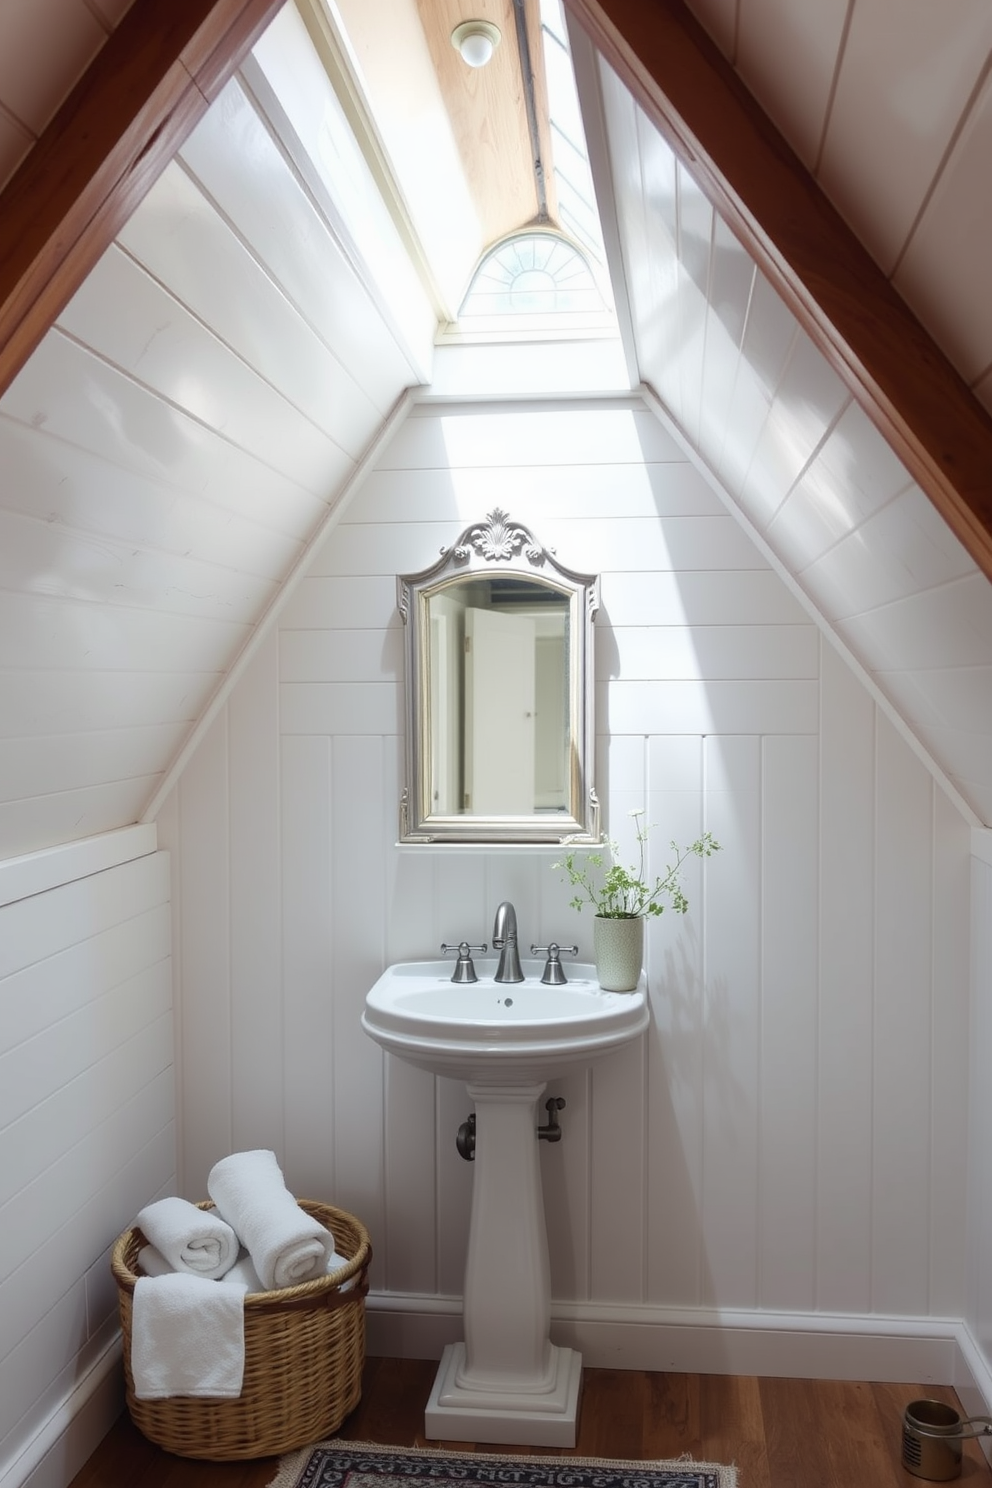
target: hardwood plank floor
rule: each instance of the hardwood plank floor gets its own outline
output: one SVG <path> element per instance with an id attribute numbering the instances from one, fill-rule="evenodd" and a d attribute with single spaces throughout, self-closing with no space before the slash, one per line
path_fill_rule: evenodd
<path id="1" fill-rule="evenodd" d="M 945 1387 L 724 1376 L 707 1376 L 598 1369 L 585 1369 L 577 1446 L 573 1450 L 428 1442 L 423 1433 L 424 1411 L 436 1370 L 436 1361 L 376 1358 L 367 1361 L 361 1403 L 336 1434 L 345 1438 L 408 1446 L 443 1445 L 460 1452 L 486 1450 L 527 1455 L 592 1456 L 633 1459 L 672 1458 L 687 1453 L 697 1459 L 737 1464 L 740 1488 L 909 1488 L 921 1482 L 901 1466 L 901 1416 L 908 1401 L 928 1396 L 962 1408 L 953 1390 Z M 124 1414 L 69 1488 L 266 1488 L 277 1470 L 275 1458 L 242 1463 L 204 1463 L 176 1457 L 149 1444 Z M 961 1482 L 976 1488 L 991 1488 L 992 1473 L 976 1441 L 965 1442 Z"/>

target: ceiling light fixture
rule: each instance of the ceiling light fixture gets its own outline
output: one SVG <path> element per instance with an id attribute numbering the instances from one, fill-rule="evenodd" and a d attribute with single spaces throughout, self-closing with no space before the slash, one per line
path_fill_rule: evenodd
<path id="1" fill-rule="evenodd" d="M 452 44 L 468 66 L 475 68 L 484 67 L 490 60 L 501 39 L 500 29 L 492 23 L 481 20 L 469 20 L 458 25 L 451 34 Z"/>

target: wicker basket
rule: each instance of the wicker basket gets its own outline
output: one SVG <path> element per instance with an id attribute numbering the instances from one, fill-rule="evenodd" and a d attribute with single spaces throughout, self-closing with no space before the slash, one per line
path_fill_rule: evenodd
<path id="1" fill-rule="evenodd" d="M 242 1393 L 238 1399 L 169 1398 L 164 1400 L 137 1400 L 134 1395 L 130 1358 L 132 1307 L 138 1252 L 146 1241 L 138 1229 L 130 1229 L 117 1239 L 110 1265 L 118 1285 L 127 1405 L 135 1425 L 150 1441 L 179 1456 L 217 1461 L 273 1456 L 317 1441 L 333 1433 L 359 1401 L 365 1349 L 365 1304 L 371 1248 L 367 1230 L 353 1216 L 325 1204 L 301 1200 L 299 1206 L 333 1233 L 336 1251 L 347 1258 L 347 1265 L 316 1280 L 275 1291 L 248 1294 L 245 1299 L 245 1366 Z"/>

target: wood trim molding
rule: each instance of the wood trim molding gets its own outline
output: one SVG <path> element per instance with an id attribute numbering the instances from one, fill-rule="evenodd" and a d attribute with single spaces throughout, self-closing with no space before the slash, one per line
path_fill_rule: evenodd
<path id="1" fill-rule="evenodd" d="M 131 7 L 0 195 L 0 392 L 1 396 L 71 297 L 284 1 L 280 0 L 133 0 Z"/>
<path id="2" fill-rule="evenodd" d="M 954 367 L 906 305 L 681 0 L 565 0 L 569 8 L 804 327 L 984 573 L 992 580 L 992 420 Z"/>

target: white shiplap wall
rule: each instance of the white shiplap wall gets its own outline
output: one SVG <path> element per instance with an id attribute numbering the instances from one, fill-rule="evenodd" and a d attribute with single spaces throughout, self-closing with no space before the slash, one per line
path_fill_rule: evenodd
<path id="1" fill-rule="evenodd" d="M 696 186 L 691 176 L 613 73 L 602 63 L 600 72 L 620 234 L 640 371 L 691 445 L 892 706 L 905 717 L 979 822 L 992 823 L 992 587 L 851 397 L 842 382 Z"/>
<path id="2" fill-rule="evenodd" d="M 968 825 L 649 410 L 633 400 L 584 406 L 419 406 L 384 452 L 182 776 L 157 823 L 178 864 L 176 961 L 181 1012 L 182 1189 L 199 1198 L 211 1163 L 235 1146 L 273 1145 L 296 1192 L 322 1194 L 362 1215 L 374 1235 L 377 1344 L 416 1351 L 455 1333 L 472 1171 L 454 1153 L 454 1131 L 469 1109 L 463 1088 L 384 1059 L 358 1027 L 364 993 L 388 961 L 435 954 L 441 939 L 488 939 L 499 899 L 515 900 L 524 940 L 575 939 L 589 953 L 591 924 L 571 911 L 548 852 L 396 848 L 402 750 L 401 630 L 393 576 L 423 567 L 470 522 L 501 503 L 572 565 L 603 575 L 597 629 L 598 783 L 611 833 L 630 837 L 629 810 L 644 804 L 661 843 L 712 829 L 725 850 L 692 876 L 688 919 L 652 925 L 648 953 L 654 1024 L 643 1045 L 554 1087 L 567 1098 L 563 1144 L 542 1152 L 558 1328 L 604 1362 L 716 1368 L 740 1365 L 725 1330 L 677 1329 L 673 1319 L 742 1319 L 855 1317 L 854 1333 L 900 1331 L 887 1321 L 960 1316 L 963 1308 L 966 1110 Z M 832 1372 L 933 1368 L 904 1342 L 893 1354 L 829 1355 Z M 803 1373 L 825 1365 L 784 1328 L 785 1350 L 764 1362 Z M 433 1324 L 392 1326 L 388 1314 L 416 1306 L 424 1294 Z"/>
<path id="3" fill-rule="evenodd" d="M 107 1371 L 117 1346 L 117 1294 L 108 1262 L 112 1243 L 145 1202 L 174 1189 L 175 1158 L 171 935 L 169 857 L 154 850 L 154 827 L 4 865 L 0 914 L 0 1484 L 60 1488 L 73 1476 L 120 1409 L 119 1384 Z"/>
<path id="4" fill-rule="evenodd" d="M 340 496 L 406 388 L 429 362 L 434 323 L 426 297 L 405 279 L 402 329 L 383 307 L 374 278 L 353 252 L 353 221 L 371 190 L 370 177 L 293 7 L 289 6 L 246 63 L 256 91 L 266 93 L 266 67 L 292 70 L 298 106 L 309 108 L 346 200 L 335 198 L 333 180 L 306 179 L 287 156 L 294 130 L 281 116 L 282 139 L 242 78 L 232 80 L 108 249 L 0 402 L 0 854 L 19 855 L 140 820 L 218 686 Z M 377 230 L 377 271 L 409 267 L 384 229 Z"/>

